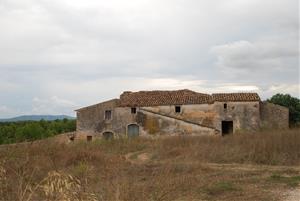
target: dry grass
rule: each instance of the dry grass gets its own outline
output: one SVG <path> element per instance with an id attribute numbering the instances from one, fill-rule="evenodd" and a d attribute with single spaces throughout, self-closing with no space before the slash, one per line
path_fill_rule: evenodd
<path id="1" fill-rule="evenodd" d="M 67 145 L 48 142 L 43 142 L 13 146 L 1 146 L 0 151 L 0 201 L 34 201 L 43 200 L 56 201 L 69 200 L 92 201 L 96 200 L 111 201 L 135 201 L 143 200 L 147 201 L 192 200 L 280 200 L 279 192 L 299 186 L 300 164 L 300 130 L 287 130 L 285 131 L 266 131 L 258 133 L 248 133 L 229 136 L 223 138 L 211 137 L 176 137 L 154 140 L 140 139 L 130 140 L 96 141 L 91 143 L 81 142 Z M 148 160 L 142 160 L 141 153 Z M 141 160 L 141 161 L 135 163 L 134 160 Z M 129 158 L 125 157 L 131 153 Z"/>
<path id="2" fill-rule="evenodd" d="M 160 146 L 156 150 L 157 158 L 164 159 L 178 157 L 182 159 L 202 161 L 203 162 L 230 163 L 249 163 L 256 164 L 279 165 L 300 165 L 300 130 L 293 130 L 265 131 L 264 132 L 252 133 L 242 133 L 240 134 L 227 136 L 222 138 L 202 137 L 181 137 L 169 138 L 160 142 Z"/>

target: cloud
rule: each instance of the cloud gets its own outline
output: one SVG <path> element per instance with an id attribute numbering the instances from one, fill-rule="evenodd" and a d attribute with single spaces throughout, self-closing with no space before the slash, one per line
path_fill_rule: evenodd
<path id="1" fill-rule="evenodd" d="M 297 63 L 292 63 L 294 64 L 288 66 L 286 60 L 294 58 L 295 62 L 299 55 L 297 47 L 295 45 L 294 40 L 292 40 L 293 43 L 286 41 L 282 42 L 282 40 L 274 41 L 258 41 L 254 42 L 244 41 L 238 41 L 222 45 L 215 46 L 211 48 L 211 52 L 217 56 L 217 63 L 218 67 L 225 69 L 229 68 L 248 72 L 255 70 L 268 70 L 272 71 L 277 70 L 283 71 L 288 70 L 297 70 Z"/>
<path id="2" fill-rule="evenodd" d="M 6 114 L 6 117 L 12 117 L 18 114 L 20 111 L 18 111 L 5 105 L 0 105 L 0 114 Z"/>
<path id="3" fill-rule="evenodd" d="M 6 106 L 0 106 L 0 112 L 7 112 L 11 110 Z"/>
<path id="4" fill-rule="evenodd" d="M 34 97 L 32 101 L 32 113 L 35 114 L 74 114 L 73 111 L 79 106 L 69 100 L 58 98 L 57 96 L 53 96 L 47 99 L 45 98 Z"/>
<path id="5" fill-rule="evenodd" d="M 291 94 L 300 99 L 300 85 L 299 83 L 297 84 L 290 85 L 286 84 L 281 84 L 268 86 L 270 87 L 265 90 L 265 93 L 271 95 L 279 93 L 287 94 Z"/>
<path id="6" fill-rule="evenodd" d="M 216 92 L 255 91 L 266 97 L 277 91 L 289 89 L 284 87 L 274 90 L 268 90 L 273 86 L 293 86 L 299 83 L 298 65 L 299 61 L 298 42 L 299 29 L 298 0 L 250 0 L 215 0 L 207 1 L 191 0 L 187 1 L 177 0 L 134 0 L 130 1 L 116 0 L 105 1 L 63 0 L 1 0 L 0 5 L 0 105 L 5 105 L 19 113 L 52 113 L 72 113 L 74 108 L 83 106 L 118 96 L 124 90 L 176 89 L 185 88 L 208 93 Z M 297 95 L 295 89 L 290 92 Z M 2 116 L 9 115 L 3 111 Z"/>

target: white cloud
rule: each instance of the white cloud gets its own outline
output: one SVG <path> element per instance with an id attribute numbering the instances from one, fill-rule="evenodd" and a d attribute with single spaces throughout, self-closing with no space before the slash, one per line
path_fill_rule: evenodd
<path id="1" fill-rule="evenodd" d="M 6 112 L 10 110 L 10 108 L 9 110 L 7 106 L 0 106 L 0 112 Z"/>
<path id="2" fill-rule="evenodd" d="M 297 70 L 297 62 L 290 65 L 286 62 L 286 59 L 293 58 L 295 59 L 298 58 L 299 54 L 297 47 L 295 44 L 296 40 L 292 40 L 288 41 L 283 41 L 279 40 L 269 41 L 258 41 L 254 42 L 244 41 L 238 41 L 223 45 L 219 45 L 211 48 L 211 52 L 217 56 L 217 66 L 226 69 L 230 68 L 238 70 L 243 70 L 247 72 L 255 70 L 267 70 L 271 71 L 278 70 L 282 71 L 289 70 Z M 288 69 L 293 68 L 295 69 Z"/>
<path id="3" fill-rule="evenodd" d="M 14 109 L 9 107 L 5 105 L 0 105 L 0 114 L 4 114 L 8 117 L 13 117 L 13 116 L 18 114 L 18 111 L 14 110 Z"/>
<path id="4" fill-rule="evenodd" d="M 290 94 L 294 96 L 299 98 L 300 100 L 300 84 L 292 84 L 294 85 L 286 84 L 280 84 L 276 85 L 272 85 L 267 89 L 266 89 L 265 93 L 270 94 L 274 94 L 272 95 L 279 93 L 286 94 Z"/>
<path id="5" fill-rule="evenodd" d="M 58 98 L 57 96 L 53 96 L 47 99 L 45 98 L 34 97 L 32 101 L 32 113 L 35 114 L 69 114 L 73 115 L 74 113 L 73 111 L 79 106 L 69 100 Z"/>

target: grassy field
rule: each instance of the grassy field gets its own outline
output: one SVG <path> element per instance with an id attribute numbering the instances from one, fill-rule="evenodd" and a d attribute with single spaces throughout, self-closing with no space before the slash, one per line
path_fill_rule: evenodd
<path id="1" fill-rule="evenodd" d="M 80 142 L 68 144 L 59 144 L 49 140 L 36 143 L 0 146 L 0 201 L 34 201 L 47 200 L 51 201 L 76 200 L 88 201 L 92 200 L 115 201 L 167 201 L 226 200 L 235 201 L 239 200 L 252 201 L 284 200 L 285 193 L 299 188 L 300 178 L 300 129 L 280 131 L 270 131 L 240 134 L 223 137 L 175 137 L 152 140 L 139 138 L 131 140 L 124 139 L 108 141 Z"/>

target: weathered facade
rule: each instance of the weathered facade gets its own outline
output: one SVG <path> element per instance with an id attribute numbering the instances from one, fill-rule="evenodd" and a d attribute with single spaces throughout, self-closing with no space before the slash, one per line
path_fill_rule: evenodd
<path id="1" fill-rule="evenodd" d="M 103 137 L 107 139 L 111 138 L 141 136 L 149 137 L 177 135 L 224 135 L 236 132 L 240 130 L 256 130 L 262 127 L 267 127 L 288 128 L 288 109 L 277 105 L 261 102 L 257 93 L 233 93 L 211 94 L 213 95 L 199 93 L 184 89 L 186 90 L 168 91 L 154 91 L 124 92 L 119 99 L 115 99 L 104 102 L 76 110 L 77 114 L 77 129 L 78 137 L 82 137 L 90 140 Z"/>

